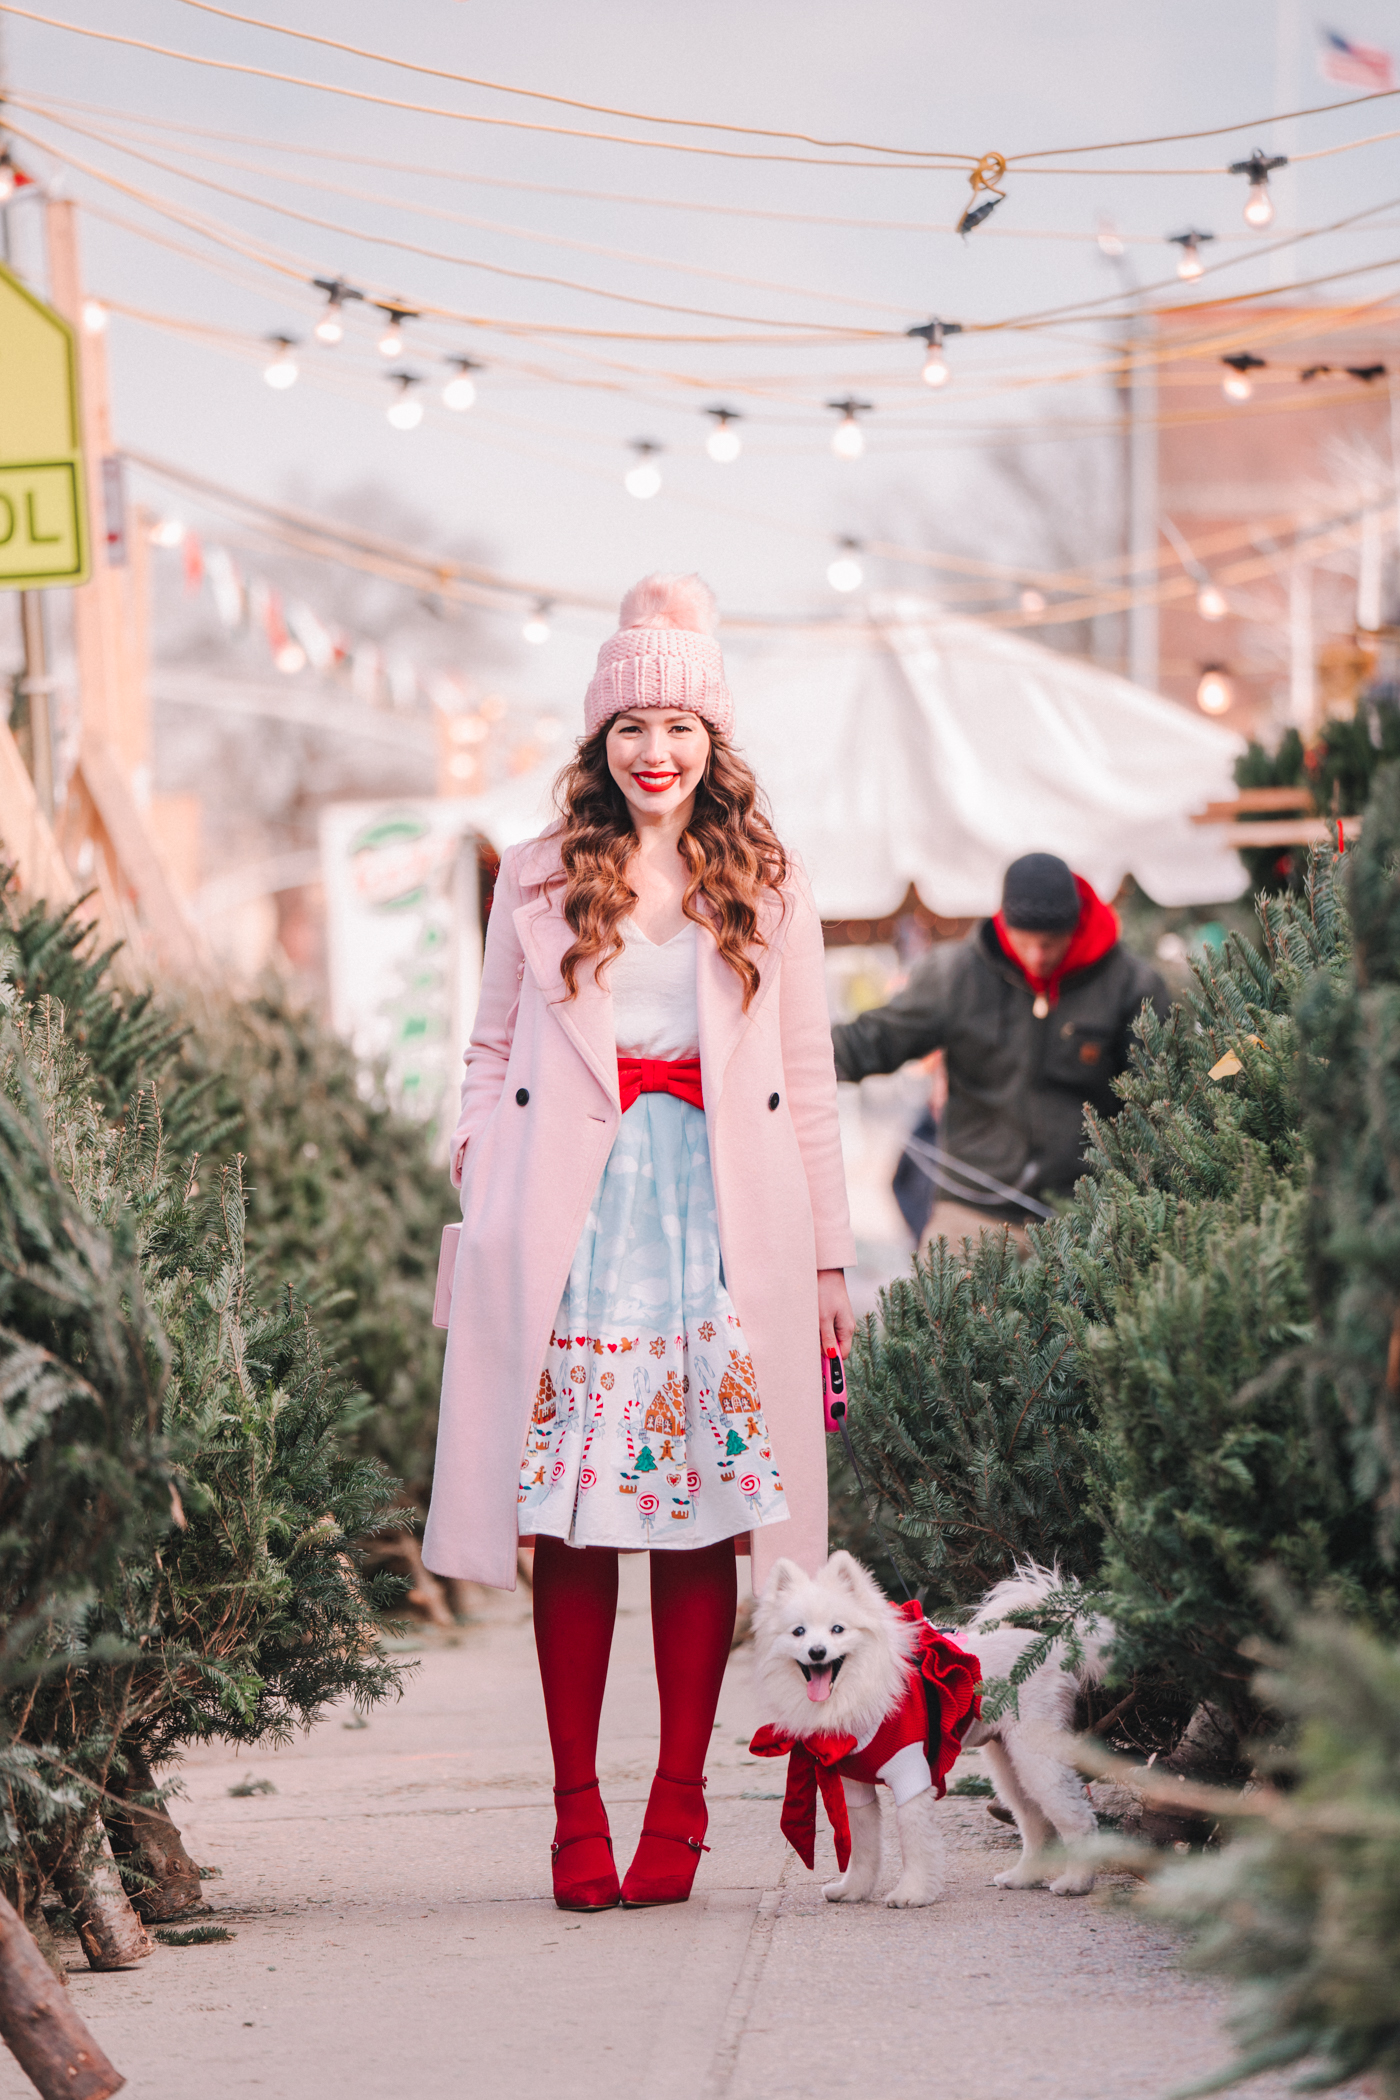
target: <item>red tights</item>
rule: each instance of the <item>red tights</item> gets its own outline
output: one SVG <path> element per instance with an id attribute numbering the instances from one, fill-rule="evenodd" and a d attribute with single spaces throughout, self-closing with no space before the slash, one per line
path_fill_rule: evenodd
<path id="1" fill-rule="evenodd" d="M 734 1626 L 738 1581 L 733 1543 L 727 1539 L 704 1549 L 655 1551 L 650 1557 L 653 1636 L 660 1705 L 660 1752 L 640 1850 L 623 1889 L 623 1901 L 678 1901 L 688 1891 L 704 1830 L 703 1771 Z M 540 1537 L 534 1553 L 534 1627 L 554 1765 L 561 1840 L 583 1836 L 581 1818 L 596 1830 L 600 1811 L 595 1792 L 597 1739 L 618 1595 L 617 1552 L 606 1548 L 572 1548 L 557 1539 Z M 670 1858 L 684 1846 L 690 1859 Z"/>
<path id="2" fill-rule="evenodd" d="M 534 1554 L 534 1625 L 557 1788 L 580 1787 L 596 1777 L 596 1747 L 618 1595 L 618 1555 L 609 1548 L 571 1548 L 555 1538 L 539 1537 Z M 732 1540 L 705 1549 L 654 1551 L 650 1556 L 653 1635 L 660 1704 L 660 1770 L 681 1781 L 701 1779 L 733 1632 L 737 1597 L 737 1571 Z"/>

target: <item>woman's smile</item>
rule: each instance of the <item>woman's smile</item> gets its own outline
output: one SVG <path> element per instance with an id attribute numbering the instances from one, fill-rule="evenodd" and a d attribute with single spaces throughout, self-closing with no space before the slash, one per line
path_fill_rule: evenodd
<path id="1" fill-rule="evenodd" d="M 631 778 L 648 793 L 660 793 L 666 791 L 680 779 L 679 771 L 634 770 Z"/>

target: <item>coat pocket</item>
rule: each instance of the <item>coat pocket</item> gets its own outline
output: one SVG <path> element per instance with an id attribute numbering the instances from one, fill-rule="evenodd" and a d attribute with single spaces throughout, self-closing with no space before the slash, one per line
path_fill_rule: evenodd
<path id="1" fill-rule="evenodd" d="M 1043 1076 L 1052 1084 L 1071 1087 L 1087 1095 L 1105 1089 L 1113 1076 L 1112 1037 L 1108 1029 L 1067 1019 L 1059 1022 L 1051 1021 L 1052 1033 L 1046 1047 Z"/>
<path id="2" fill-rule="evenodd" d="M 446 1329 L 449 1325 L 452 1291 L 458 1245 L 462 1228 L 461 1223 L 449 1223 L 443 1228 L 432 1318 L 434 1328 Z"/>

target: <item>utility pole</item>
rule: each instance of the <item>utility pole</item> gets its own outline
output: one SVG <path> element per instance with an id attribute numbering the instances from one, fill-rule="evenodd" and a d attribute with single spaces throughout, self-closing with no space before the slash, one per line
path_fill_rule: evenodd
<path id="1" fill-rule="evenodd" d="M 150 778 L 150 717 L 141 642 L 144 614 L 134 601 L 145 576 L 143 563 L 133 577 L 122 467 L 111 433 L 104 322 L 99 310 L 96 327 L 82 291 L 74 207 L 68 200 L 48 198 L 46 206 L 51 302 L 73 327 L 80 347 L 83 451 L 91 526 L 91 579 L 73 590 L 73 630 L 81 709 L 80 752 L 61 819 L 61 844 L 82 880 L 93 876 L 113 931 L 152 948 L 167 968 L 186 978 L 203 974 L 198 945 L 143 814 Z"/>
<path id="2" fill-rule="evenodd" d="M 31 748 L 32 777 L 39 807 L 46 819 L 52 824 L 55 808 L 52 726 L 50 695 L 54 685 L 48 674 L 42 592 L 28 589 L 18 594 L 25 669 L 19 685 L 27 700 Z"/>
<path id="3" fill-rule="evenodd" d="M 1134 594 L 1127 613 L 1128 675 L 1138 686 L 1155 693 L 1159 674 L 1159 608 L 1150 588 L 1156 577 L 1159 536 L 1158 523 L 1157 378 L 1152 354 L 1153 328 L 1135 272 L 1112 226 L 1103 226 L 1099 238 L 1100 251 L 1113 266 L 1132 304 L 1121 354 L 1125 368 L 1119 378 L 1119 396 L 1123 405 L 1124 527 L 1125 584 Z"/>

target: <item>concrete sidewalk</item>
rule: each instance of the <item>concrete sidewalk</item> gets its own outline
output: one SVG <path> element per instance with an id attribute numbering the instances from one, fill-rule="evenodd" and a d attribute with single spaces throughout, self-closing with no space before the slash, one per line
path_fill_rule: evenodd
<path id="1" fill-rule="evenodd" d="M 357 1728 L 341 1713 L 284 1752 L 236 1758 L 212 1749 L 191 1756 L 177 1813 L 193 1856 L 220 1871 L 206 1886 L 212 1916 L 237 1935 L 231 1943 L 158 1951 L 135 1971 L 104 1976 L 73 1965 L 73 1996 L 139 2100 L 228 2100 L 247 2094 L 290 2100 L 547 2100 L 772 2100 L 861 2094 L 864 2100 L 1152 2100 L 1225 2059 L 1218 1992 L 1177 1972 L 1171 1938 L 1118 1907 L 1113 1889 L 1077 1902 L 989 1886 L 1015 1847 L 977 1800 L 945 1802 L 952 1887 L 943 1903 L 919 1913 L 826 1906 L 819 1884 L 833 1869 L 828 1834 L 816 1876 L 792 1856 L 777 1828 L 783 1767 L 749 1759 L 751 1649 L 730 1664 L 710 1766 L 711 1846 L 688 1906 L 578 1918 L 557 1912 L 549 1898 L 550 1776 L 525 1592 L 445 1646 L 426 1647 L 402 1704 Z M 644 1558 L 627 1558 L 600 1765 L 621 1865 L 631 1856 L 653 1767 L 656 1719 Z M 277 1792 L 235 1799 L 228 1789 L 252 1776 L 272 1780 Z M 31 2092 L 4 2056 L 0 2093 Z M 1259 2082 L 1250 2100 L 1274 2100 L 1285 2085 Z"/>

